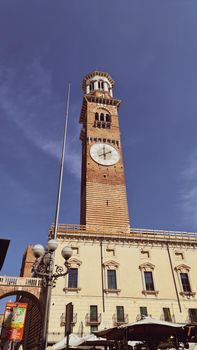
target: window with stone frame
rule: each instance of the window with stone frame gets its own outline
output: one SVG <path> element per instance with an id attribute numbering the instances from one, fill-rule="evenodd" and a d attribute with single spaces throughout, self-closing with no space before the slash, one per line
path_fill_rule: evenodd
<path id="1" fill-rule="evenodd" d="M 90 305 L 90 322 L 97 322 L 98 320 L 98 306 L 96 305 Z"/>
<path id="2" fill-rule="evenodd" d="M 124 323 L 125 321 L 124 306 L 116 306 L 116 312 L 117 322 L 120 323 Z"/>
<path id="3" fill-rule="evenodd" d="M 155 284 L 154 277 L 153 272 L 154 274 L 155 265 L 152 264 L 148 262 L 147 263 L 141 264 L 139 267 L 140 270 L 142 275 L 143 288 L 142 293 L 145 295 L 152 294 L 157 295 L 158 293 L 158 292 L 155 288 Z"/>
<path id="4" fill-rule="evenodd" d="M 192 291 L 192 288 L 190 276 L 190 272 L 191 268 L 188 266 L 184 264 L 182 264 L 175 267 L 175 271 L 177 272 L 177 275 L 181 291 L 180 294 L 184 296 L 190 297 L 190 296 L 194 297 L 196 293 Z"/>
<path id="5" fill-rule="evenodd" d="M 140 306 L 140 315 L 142 320 L 143 318 L 148 316 L 148 314 L 147 307 L 145 306 Z"/>
<path id="6" fill-rule="evenodd" d="M 172 319 L 170 309 L 169 307 L 163 307 L 163 313 L 164 321 L 171 322 L 172 322 Z"/>
<path id="7" fill-rule="evenodd" d="M 189 308 L 188 310 L 189 318 L 190 323 L 197 323 L 197 309 L 193 308 Z"/>
<path id="8" fill-rule="evenodd" d="M 70 291 L 75 291 L 77 292 L 81 290 L 80 286 L 79 285 L 79 272 L 81 264 L 81 261 L 74 257 L 73 257 L 69 260 L 70 266 L 71 266 L 67 275 L 66 276 L 66 286 L 64 289 L 65 292 Z"/>
<path id="9" fill-rule="evenodd" d="M 154 286 L 153 277 L 152 271 L 144 271 L 144 276 L 145 286 L 147 291 L 153 291 L 155 290 Z"/>
<path id="10" fill-rule="evenodd" d="M 189 280 L 188 273 L 182 272 L 180 272 L 180 277 L 182 285 L 183 291 L 186 292 L 191 292 L 191 288 Z"/>
<path id="11" fill-rule="evenodd" d="M 116 270 L 107 270 L 107 279 L 108 289 L 117 289 L 117 283 L 116 274 Z"/>
<path id="12" fill-rule="evenodd" d="M 105 279 L 105 286 L 104 291 L 107 293 L 117 293 L 117 295 L 120 291 L 120 289 L 118 289 L 118 277 L 119 269 L 118 271 L 119 264 L 116 262 L 112 260 L 109 260 L 103 263 Z"/>
<path id="13" fill-rule="evenodd" d="M 78 268 L 70 268 L 69 272 L 68 273 L 68 288 L 70 289 L 74 289 L 78 288 Z"/>

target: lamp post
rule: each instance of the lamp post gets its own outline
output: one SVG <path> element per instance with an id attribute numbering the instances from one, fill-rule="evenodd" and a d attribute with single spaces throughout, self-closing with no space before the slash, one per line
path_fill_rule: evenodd
<path id="1" fill-rule="evenodd" d="M 57 248 L 58 244 L 56 240 L 52 239 L 48 241 L 46 248 L 39 244 L 36 244 L 33 248 L 33 253 L 36 259 L 32 269 L 34 276 L 42 278 L 42 285 L 46 290 L 46 297 L 44 314 L 43 325 L 42 340 L 42 344 L 41 349 L 44 350 L 47 348 L 48 330 L 49 313 L 50 309 L 51 291 L 53 287 L 55 287 L 57 279 L 66 275 L 69 271 L 70 265 L 68 261 L 72 254 L 72 248 L 67 246 L 63 248 L 61 253 L 65 261 L 64 262 L 65 270 L 62 266 L 54 265 L 54 253 Z"/>

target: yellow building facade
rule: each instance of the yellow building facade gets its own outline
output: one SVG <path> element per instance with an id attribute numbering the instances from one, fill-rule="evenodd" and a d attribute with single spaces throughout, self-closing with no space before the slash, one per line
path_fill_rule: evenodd
<path id="1" fill-rule="evenodd" d="M 81 205 L 81 225 L 60 225 L 58 229 L 58 248 L 55 253 L 55 264 L 63 266 L 63 259 L 60 254 L 63 246 L 68 245 L 72 247 L 73 255 L 70 260 L 71 268 L 67 276 L 57 280 L 56 286 L 52 291 L 50 311 L 48 340 L 51 345 L 64 337 L 65 321 L 65 305 L 72 302 L 74 307 L 73 322 L 73 333 L 82 336 L 98 330 L 118 325 L 134 322 L 148 315 L 161 320 L 176 322 L 197 322 L 197 258 L 196 253 L 197 237 L 196 233 L 143 230 L 130 228 L 120 135 L 118 115 L 118 111 L 121 101 L 113 97 L 113 88 L 114 82 L 108 73 L 96 71 L 87 75 L 83 81 L 83 89 L 84 93 L 80 118 L 82 126 L 80 137 L 82 144 Z M 53 226 L 48 234 L 53 238 Z"/>

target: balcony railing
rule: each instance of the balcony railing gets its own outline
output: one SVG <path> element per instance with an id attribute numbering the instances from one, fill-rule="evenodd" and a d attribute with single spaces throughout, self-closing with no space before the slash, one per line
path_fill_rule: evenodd
<path id="1" fill-rule="evenodd" d="M 101 313 L 98 314 L 93 316 L 90 314 L 86 314 L 85 321 L 87 326 L 88 325 L 99 325 L 101 322 Z"/>
<path id="2" fill-rule="evenodd" d="M 118 317 L 115 313 L 112 318 L 114 326 L 119 325 L 130 323 L 129 322 L 128 314 L 124 314 L 123 317 Z"/>
<path id="3" fill-rule="evenodd" d="M 111 122 L 101 121 L 95 121 L 94 126 L 94 127 L 103 128 L 109 128 L 107 129 L 111 128 Z"/>
<path id="4" fill-rule="evenodd" d="M 49 332 L 48 335 L 48 342 L 49 344 L 53 344 L 57 342 L 58 342 L 63 339 L 64 335 L 64 332 Z"/>
<path id="5" fill-rule="evenodd" d="M 185 323 L 187 323 L 190 324 L 188 323 L 197 324 L 197 318 L 195 317 L 188 316 L 186 320 L 185 319 Z"/>
<path id="6" fill-rule="evenodd" d="M 174 323 L 176 322 L 175 315 L 172 315 L 168 317 L 164 317 L 163 313 L 160 317 L 160 320 Z"/>
<path id="7" fill-rule="evenodd" d="M 61 317 L 60 318 L 60 326 L 65 326 L 66 324 L 66 322 L 65 317 L 66 317 L 65 313 L 62 313 Z M 76 324 L 77 320 L 77 313 L 74 313 L 73 315 L 73 319 L 71 323 L 72 325 Z"/>
<path id="8" fill-rule="evenodd" d="M 63 235 L 74 234 L 78 236 L 90 235 L 95 234 L 106 237 L 112 235 L 115 237 L 120 238 L 131 239 L 135 241 L 142 240 L 140 239 L 151 241 L 157 240 L 158 241 L 164 241 L 170 243 L 170 241 L 174 242 L 197 243 L 197 233 L 193 232 L 170 231 L 158 230 L 144 229 L 125 227 L 117 227 L 94 225 L 87 225 L 63 224 L 58 225 L 58 235 Z M 54 230 L 54 226 L 52 225 L 49 232 L 49 236 L 53 237 Z"/>
<path id="9" fill-rule="evenodd" d="M 139 321 L 147 317 L 153 318 L 152 317 L 152 315 L 150 314 L 145 315 L 139 314 L 136 316 L 136 321 Z"/>

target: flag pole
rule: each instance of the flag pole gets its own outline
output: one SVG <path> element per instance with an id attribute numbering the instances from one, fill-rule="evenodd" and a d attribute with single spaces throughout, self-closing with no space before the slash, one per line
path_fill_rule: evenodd
<path id="1" fill-rule="evenodd" d="M 65 151 L 66 145 L 67 130 L 68 122 L 69 105 L 70 97 L 70 84 L 69 82 L 67 95 L 66 110 L 65 116 L 64 131 L 63 140 L 61 158 L 60 167 L 59 180 L 58 185 L 58 189 L 56 205 L 55 219 L 54 226 L 54 239 L 56 240 L 57 238 L 58 228 L 59 214 L 61 197 L 62 185 L 63 176 L 64 166 Z"/>
<path id="2" fill-rule="evenodd" d="M 59 178 L 58 185 L 58 189 L 56 205 L 55 217 L 54 228 L 54 237 L 55 241 L 57 239 L 58 225 L 59 216 L 60 204 L 61 197 L 62 183 L 63 178 L 64 162 L 65 155 L 66 139 L 67 134 L 68 116 L 69 109 L 70 89 L 70 84 L 69 82 L 68 89 L 66 107 L 65 119 L 64 128 L 63 140 L 61 157 L 60 166 Z M 48 279 L 47 282 L 45 300 L 45 308 L 43 320 L 43 325 L 42 344 L 41 348 L 42 350 L 46 350 L 47 349 L 48 339 L 48 333 L 49 319 L 50 309 L 51 297 L 53 285 L 52 279 Z M 54 253 L 55 252 L 51 253 L 51 261 L 49 262 L 50 270 L 50 274 L 54 273 L 53 272 L 54 264 Z"/>

